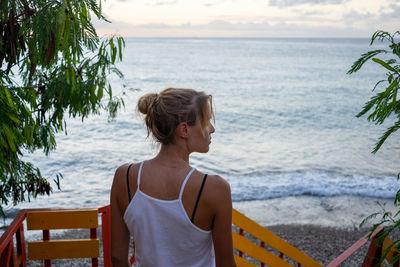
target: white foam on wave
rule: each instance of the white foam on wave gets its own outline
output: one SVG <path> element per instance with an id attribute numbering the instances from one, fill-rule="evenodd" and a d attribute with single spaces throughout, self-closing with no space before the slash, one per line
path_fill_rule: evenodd
<path id="1" fill-rule="evenodd" d="M 351 195 L 380 198 L 394 198 L 398 189 L 400 188 L 400 181 L 395 177 L 386 176 L 384 177 L 371 177 L 359 175 L 342 175 L 334 173 L 321 171 L 309 171 L 307 172 L 297 172 L 269 174 L 262 176 L 245 176 L 228 178 L 232 191 L 232 195 L 233 201 L 256 200 L 261 200 L 291 196 L 309 195 L 316 196 L 328 196 Z"/>

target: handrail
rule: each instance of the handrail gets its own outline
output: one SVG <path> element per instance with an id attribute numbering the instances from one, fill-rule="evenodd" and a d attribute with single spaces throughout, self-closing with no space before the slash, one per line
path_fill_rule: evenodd
<path id="1" fill-rule="evenodd" d="M 112 267 L 111 258 L 111 247 L 110 220 L 110 205 L 106 205 L 99 208 L 98 209 L 98 213 L 103 215 L 102 216 L 102 233 L 103 245 L 103 249 L 104 267 Z"/>
<path id="2" fill-rule="evenodd" d="M 26 254 L 24 234 L 23 226 L 23 222 L 26 217 L 26 210 L 24 209 L 19 211 L 17 215 L 9 226 L 0 238 L 0 266 L 22 266 L 26 267 Z M 17 254 L 15 255 L 14 247 L 14 243 L 13 238 L 16 234 L 16 242 Z"/>
<path id="3" fill-rule="evenodd" d="M 383 227 L 379 227 L 370 235 L 369 233 L 364 236 L 341 254 L 328 264 L 326 267 L 336 267 L 347 259 L 370 240 L 383 230 Z"/>
<path id="4" fill-rule="evenodd" d="M 238 257 L 242 258 L 244 253 L 259 261 L 262 267 L 266 265 L 271 266 L 288 266 L 289 264 L 284 258 L 289 258 L 298 264 L 296 266 L 317 267 L 321 267 L 323 266 L 314 259 L 300 250 L 290 244 L 275 234 L 255 222 L 243 214 L 234 209 L 233 208 L 232 219 L 233 225 L 239 228 L 239 233 L 233 232 L 233 247 L 239 251 Z M 256 245 L 254 241 L 250 241 L 244 237 L 244 232 L 248 233 L 258 240 L 259 245 Z M 279 253 L 279 257 L 265 249 L 267 244 L 269 248 L 273 249 Z"/>
<path id="5" fill-rule="evenodd" d="M 7 228 L 0 238 L 0 266 L 14 266 L 12 267 L 21 266 L 26 267 L 27 262 L 26 255 L 25 240 L 24 236 L 23 223 L 26 218 L 27 208 L 22 210 L 20 210 L 12 222 Z M 111 267 L 110 238 L 110 205 L 106 205 L 95 209 L 97 209 L 98 213 L 102 215 L 102 232 L 103 244 L 104 266 L 107 267 Z M 29 211 L 57 210 L 80 209 L 88 209 L 89 207 L 83 208 L 45 208 L 29 209 Z M 14 251 L 14 236 L 17 243 L 16 245 L 17 251 Z"/>
<path id="6" fill-rule="evenodd" d="M 103 215 L 102 216 L 102 231 L 103 245 L 103 249 L 104 267 L 112 267 L 111 258 L 111 235 L 110 231 L 111 227 L 110 216 L 110 205 L 106 205 L 99 208 L 98 209 L 98 213 Z M 132 265 L 135 261 L 135 255 L 134 252 L 128 262 Z"/>
<path id="7" fill-rule="evenodd" d="M 0 238 L 0 266 L 13 267 L 27 267 L 27 262 L 23 223 L 26 218 L 27 211 L 48 210 L 69 210 L 65 208 L 45 208 L 43 209 L 26 209 L 20 210 L 10 225 Z M 271 242 L 271 239 L 264 240 L 266 235 L 270 236 L 275 235 L 268 231 L 261 231 L 261 227 L 243 215 L 234 210 L 235 216 L 234 224 L 238 226 L 240 232 L 233 234 L 236 240 L 242 240 L 243 236 L 243 230 L 260 238 L 261 242 L 256 250 L 264 249 L 265 241 Z M 102 226 L 101 224 L 103 242 L 102 247 L 103 251 L 104 267 L 112 267 L 111 258 L 110 205 L 106 205 L 95 209 L 97 209 L 99 216 L 101 213 Z M 298 266 L 303 265 L 313 266 L 320 265 L 307 255 L 290 245 L 280 241 L 272 246 L 276 249 L 282 245 L 275 246 L 279 243 L 284 244 L 286 255 L 281 252 L 278 258 L 272 261 L 280 262 L 286 256 L 293 257 L 293 248 L 297 257 Z M 384 228 L 378 227 L 371 236 L 366 235 L 337 257 L 326 266 L 331 267 L 337 266 L 347 259 L 351 255 L 371 239 L 376 238 L 377 234 Z M 372 257 L 376 258 L 379 252 L 382 251 L 382 244 L 378 247 L 372 240 L 369 251 L 375 250 L 372 252 L 368 251 L 364 264 L 369 266 L 368 259 Z M 234 255 L 239 266 L 255 266 L 241 257 L 243 254 L 239 250 L 239 255 Z M 131 265 L 135 261 L 134 254 L 130 259 Z M 304 259 L 312 260 L 311 264 L 304 262 Z M 390 255 L 397 253 L 397 251 L 392 251 Z M 299 251 L 302 256 L 298 258 Z M 262 232 L 261 236 L 256 232 Z M 292 251 L 289 254 L 287 248 Z M 260 266 L 265 266 L 262 262 Z M 87 208 L 77 208 L 80 209 L 89 209 Z M 242 218 L 238 221 L 238 217 Z M 276 236 L 277 240 L 280 237 Z"/>

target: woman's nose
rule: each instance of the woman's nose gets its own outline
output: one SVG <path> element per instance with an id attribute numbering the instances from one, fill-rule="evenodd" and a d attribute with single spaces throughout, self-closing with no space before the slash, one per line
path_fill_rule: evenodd
<path id="1" fill-rule="evenodd" d="M 213 125 L 211 124 L 209 125 L 211 126 L 210 133 L 214 133 L 215 131 L 215 129 Z"/>

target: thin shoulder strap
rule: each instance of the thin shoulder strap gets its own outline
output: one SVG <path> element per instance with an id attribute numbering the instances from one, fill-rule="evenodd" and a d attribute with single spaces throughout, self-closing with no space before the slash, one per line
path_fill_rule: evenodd
<path id="1" fill-rule="evenodd" d="M 129 165 L 127 170 L 126 177 L 127 185 L 128 197 L 130 203 L 131 200 L 131 196 L 129 182 L 129 171 L 131 167 L 133 164 L 133 163 Z M 141 162 L 139 169 L 137 181 L 137 188 L 139 189 L 141 173 L 143 164 L 145 162 Z"/>
<path id="2" fill-rule="evenodd" d="M 126 179 L 127 185 L 128 197 L 130 203 L 131 200 L 131 196 L 129 182 L 129 171 L 131 167 L 133 164 L 133 163 L 129 165 L 126 173 Z"/>
<path id="3" fill-rule="evenodd" d="M 181 200 L 182 198 L 183 192 L 186 184 L 188 180 L 191 175 L 195 170 L 195 168 L 192 168 L 187 175 L 184 180 L 181 186 L 181 187 L 179 195 L 179 199 Z"/>
<path id="4" fill-rule="evenodd" d="M 138 173 L 137 182 L 137 187 L 140 191 L 139 185 L 140 185 L 141 178 L 141 174 L 144 163 L 144 162 L 145 161 L 141 162 Z"/>
<path id="5" fill-rule="evenodd" d="M 196 202 L 194 208 L 191 218 L 191 222 L 194 223 L 194 219 L 195 215 L 197 209 L 201 194 L 202 194 L 202 191 L 208 175 L 206 174 L 205 174 L 199 191 Z"/>

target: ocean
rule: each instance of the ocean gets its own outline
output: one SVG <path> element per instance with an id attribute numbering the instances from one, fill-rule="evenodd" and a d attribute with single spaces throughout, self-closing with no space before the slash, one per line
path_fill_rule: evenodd
<path id="1" fill-rule="evenodd" d="M 55 185 L 53 194 L 14 206 L 7 206 L 7 215 L 12 218 L 20 208 L 47 207 L 66 207 L 101 206 L 109 203 L 109 194 L 114 172 L 119 165 L 129 162 L 139 162 L 150 158 L 157 153 L 158 147 L 147 134 L 144 124 L 136 111 L 136 104 L 139 97 L 148 92 L 157 92 L 168 87 L 179 87 L 192 88 L 212 94 L 216 117 L 215 131 L 209 153 L 205 154 L 194 153 L 191 157 L 191 165 L 204 172 L 221 175 L 230 182 L 234 204 L 246 213 L 245 203 L 259 203 L 263 200 L 281 204 L 291 198 L 293 203 L 298 199 L 320 200 L 339 199 L 345 206 L 348 199 L 359 201 L 380 199 L 391 202 L 400 185 L 396 175 L 400 172 L 400 142 L 399 133 L 392 135 L 377 154 L 371 154 L 372 150 L 379 137 L 394 120 L 390 117 L 387 122 L 378 126 L 362 118 L 354 117 L 373 94 L 372 89 L 376 82 L 386 77 L 384 69 L 373 63 L 369 63 L 356 74 L 346 74 L 354 61 L 363 53 L 370 49 L 368 39 L 222 38 L 127 38 L 122 60 L 119 67 L 125 76 L 124 81 L 110 75 L 115 94 L 121 94 L 122 90 L 126 90 L 125 105 L 115 120 L 109 121 L 106 112 L 81 121 L 77 118 L 67 118 L 67 133 L 57 134 L 57 149 L 46 156 L 40 151 L 24 155 L 25 159 L 40 167 L 43 174 L 52 180 L 58 172 L 63 174 L 60 192 Z M 288 223 L 297 223 L 295 219 Z"/>

